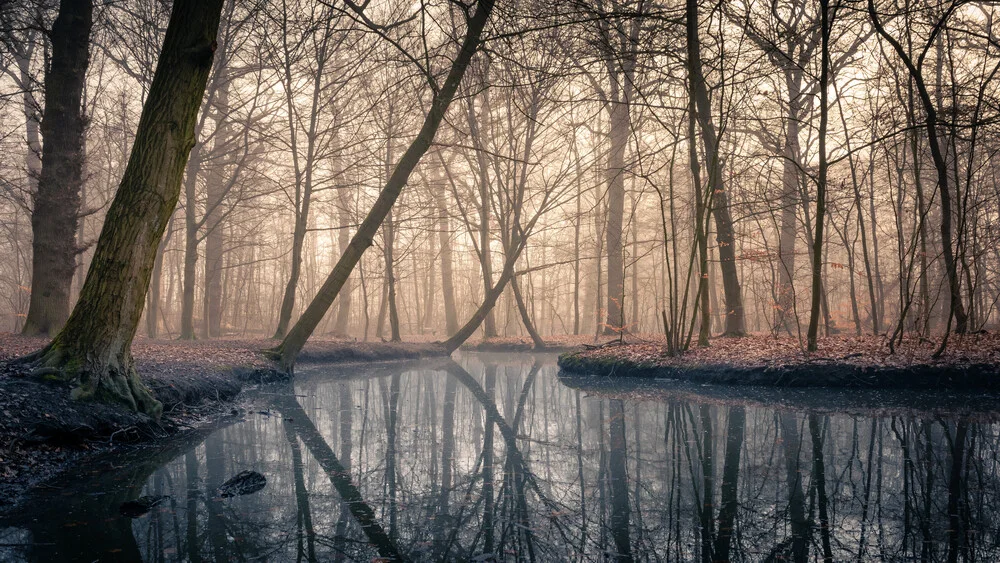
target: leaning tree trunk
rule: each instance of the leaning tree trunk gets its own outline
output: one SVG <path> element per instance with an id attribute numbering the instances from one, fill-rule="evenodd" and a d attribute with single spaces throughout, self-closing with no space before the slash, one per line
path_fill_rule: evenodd
<path id="1" fill-rule="evenodd" d="M 137 375 L 130 347 L 140 319 L 158 244 L 178 200 L 186 161 L 195 142 L 194 126 L 211 67 L 223 0 L 175 0 L 156 71 L 139 123 L 133 148 L 119 188 L 110 207 L 80 297 L 64 328 L 48 346 L 26 358 L 38 366 L 34 373 L 73 383 L 72 397 L 122 403 L 135 410 L 158 417 L 163 409 Z"/>
<path id="2" fill-rule="evenodd" d="M 524 244 L 515 241 L 512 245 L 497 282 L 485 293 L 483 302 L 466 323 L 446 340 L 442 344 L 449 354 L 459 348 L 467 339 L 471 337 L 488 316 L 495 306 L 497 301 L 508 283 L 514 276 L 514 266 L 524 248 Z M 531 229 L 523 229 L 524 233 Z"/>
<path id="3" fill-rule="evenodd" d="M 51 60 L 45 75 L 45 107 L 40 129 L 43 141 L 41 171 L 33 201 L 32 224 L 32 281 L 29 307 L 23 331 L 27 335 L 50 334 L 60 329 L 69 315 L 70 296 L 77 252 L 76 234 L 79 217 L 83 176 L 85 118 L 82 105 L 82 98 L 89 58 L 89 42 L 92 25 L 92 0 L 62 0 L 51 33 Z"/>
<path id="4" fill-rule="evenodd" d="M 479 45 L 479 40 L 493 7 L 493 0 L 481 0 L 477 11 L 468 20 L 466 37 L 443 85 L 433 98 L 432 105 L 418 134 L 401 158 L 368 214 L 356 232 L 347 248 L 312 301 L 281 343 L 273 352 L 285 370 L 292 371 L 297 355 L 326 313 L 366 249 L 372 245 L 373 237 L 388 214 L 423 154 L 428 150 L 469 64 Z"/>

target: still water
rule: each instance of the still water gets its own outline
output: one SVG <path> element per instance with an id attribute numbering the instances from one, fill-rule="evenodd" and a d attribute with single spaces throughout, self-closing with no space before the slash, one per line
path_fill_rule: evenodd
<path id="1" fill-rule="evenodd" d="M 464 354 L 456 360 L 364 368 L 302 368 L 293 386 L 260 388 L 255 407 L 217 428 L 181 442 L 96 462 L 37 490 L 26 509 L 0 525 L 0 561 L 348 561 L 407 560 L 516 561 L 1000 561 L 1000 517 L 989 507 L 1000 507 L 1000 404 L 995 397 L 718 388 L 649 381 L 560 379 L 554 356 Z M 262 473 L 268 482 L 260 492 L 222 499 L 215 488 L 244 469 Z M 138 519 L 121 515 L 121 503 L 144 496 L 168 496 Z"/>

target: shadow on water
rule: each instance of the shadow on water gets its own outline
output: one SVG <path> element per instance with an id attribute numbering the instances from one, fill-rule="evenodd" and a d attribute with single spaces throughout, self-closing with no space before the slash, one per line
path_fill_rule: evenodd
<path id="1" fill-rule="evenodd" d="M 370 367 L 304 368 L 293 385 L 260 389 L 257 408 L 238 421 L 168 444 L 94 462 L 34 491 L 24 510 L 0 523 L 0 561 L 442 561 L 634 561 L 945 561 L 1000 560 L 1000 538 L 990 506 L 1000 506 L 1000 445 L 997 398 L 928 394 L 710 388 L 669 382 L 560 378 L 552 356 L 467 354 L 458 359 Z M 256 493 L 217 499 L 219 484 L 246 469 L 264 474 L 268 484 Z M 118 507 L 127 500 L 168 496 L 138 518 L 124 517 Z"/>

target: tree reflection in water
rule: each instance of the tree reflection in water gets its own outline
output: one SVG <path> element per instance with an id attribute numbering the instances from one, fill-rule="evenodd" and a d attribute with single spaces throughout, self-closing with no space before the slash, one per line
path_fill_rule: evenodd
<path id="1" fill-rule="evenodd" d="M 417 364 L 395 370 L 303 370 L 293 388 L 267 390 L 268 410 L 189 441 L 79 469 L 81 477 L 38 490 L 26 511 L 3 522 L 0 560 L 292 561 L 453 560 L 620 561 L 644 560 L 715 561 L 1000 561 L 1000 538 L 990 506 L 1000 506 L 1000 441 L 996 413 L 986 409 L 925 412 L 902 408 L 876 410 L 865 406 L 799 409 L 782 401 L 729 397 L 636 382 L 561 382 L 551 357 L 469 355 L 456 362 Z M 214 498 L 214 487 L 244 468 L 265 473 L 269 485 L 257 494 L 223 500 Z M 168 494 L 173 498 L 140 519 L 127 520 L 116 512 L 120 502 L 146 494 Z"/>

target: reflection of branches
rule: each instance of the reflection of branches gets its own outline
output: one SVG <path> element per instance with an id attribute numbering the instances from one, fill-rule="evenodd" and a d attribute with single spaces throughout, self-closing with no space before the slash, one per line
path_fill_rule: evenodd
<path id="1" fill-rule="evenodd" d="M 506 447 L 508 458 L 512 460 L 512 466 L 520 471 L 523 477 L 523 484 L 529 487 L 536 495 L 550 513 L 549 519 L 561 536 L 566 545 L 572 545 L 566 529 L 558 520 L 557 515 L 563 513 L 564 507 L 546 495 L 539 487 L 535 476 L 531 471 L 526 460 L 517 445 L 517 438 L 515 430 L 508 424 L 500 414 L 495 404 L 489 397 L 481 385 L 461 366 L 451 360 L 444 367 L 446 372 L 469 390 L 486 411 L 487 422 L 495 423 L 500 432 Z M 526 530 L 531 530 L 527 522 L 522 522 Z M 523 485 L 518 493 L 524 495 Z M 524 517 L 528 517 L 525 510 Z"/>
<path id="2" fill-rule="evenodd" d="M 272 404 L 284 416 L 284 423 L 290 425 L 328 476 L 332 484 L 370 542 L 376 547 L 380 556 L 390 561 L 405 561 L 396 545 L 389 537 L 379 523 L 372 508 L 366 503 L 356 485 L 352 482 L 349 471 L 339 462 L 338 458 L 303 410 L 292 394 L 276 396 Z"/>
<path id="3" fill-rule="evenodd" d="M 295 431 L 290 425 L 284 425 L 287 440 L 292 451 L 292 456 L 297 513 L 296 519 L 297 525 L 297 554 L 300 561 L 304 555 L 311 562 L 316 561 L 315 546 L 315 532 L 313 528 L 308 489 L 306 489 L 303 472 L 303 463 L 301 451 Z M 306 546 L 303 546 L 303 539 L 306 539 Z M 306 530 L 303 538 L 303 526 Z"/>

